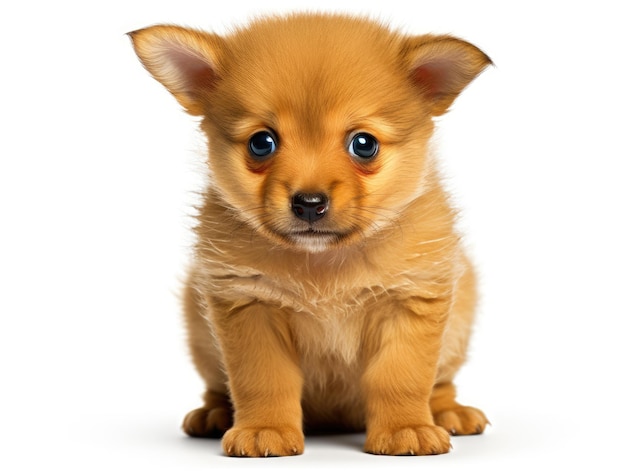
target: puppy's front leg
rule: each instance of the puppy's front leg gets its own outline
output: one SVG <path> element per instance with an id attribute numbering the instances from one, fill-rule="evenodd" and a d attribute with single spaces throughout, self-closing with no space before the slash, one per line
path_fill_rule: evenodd
<path id="1" fill-rule="evenodd" d="M 366 436 L 365 451 L 374 454 L 401 455 L 424 455 L 447 453 L 451 447 L 448 433 L 442 428 L 434 425 L 429 402 L 435 378 L 443 331 L 450 306 L 450 299 L 425 299 L 416 297 L 402 302 L 393 303 L 377 311 L 369 325 L 365 342 L 366 366 L 363 378 L 363 384 L 366 400 Z"/>
<path id="2" fill-rule="evenodd" d="M 223 353 L 229 381 L 230 392 L 235 411 L 233 427 L 224 434 L 222 443 L 224 451 L 231 456 L 278 456 L 302 454 L 304 446 L 302 423 L 301 394 L 303 381 L 287 321 L 287 314 L 275 308 L 255 303 L 235 309 L 226 309 L 216 306 L 221 314 L 214 315 L 215 326 Z"/>

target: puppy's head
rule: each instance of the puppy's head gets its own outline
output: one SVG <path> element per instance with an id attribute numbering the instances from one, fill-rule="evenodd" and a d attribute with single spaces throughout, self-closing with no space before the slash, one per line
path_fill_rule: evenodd
<path id="1" fill-rule="evenodd" d="M 366 20 L 338 16 L 304 15 L 258 21 L 225 37 L 174 26 L 156 26 L 130 33 L 136 51 L 147 70 L 162 83 L 189 113 L 203 117 L 202 126 L 209 139 L 209 160 L 214 184 L 224 201 L 241 219 L 275 242 L 308 251 L 322 251 L 359 241 L 402 217 L 407 205 L 425 191 L 429 165 L 427 146 L 433 130 L 432 117 L 443 114 L 463 88 L 490 63 L 489 58 L 473 45 L 449 36 L 404 36 Z"/>

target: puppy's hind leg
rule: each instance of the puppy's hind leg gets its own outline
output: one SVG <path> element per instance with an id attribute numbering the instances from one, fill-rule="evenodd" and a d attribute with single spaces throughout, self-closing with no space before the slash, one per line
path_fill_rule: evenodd
<path id="1" fill-rule="evenodd" d="M 188 436 L 197 437 L 221 438 L 226 431 L 232 427 L 233 419 L 233 409 L 226 385 L 226 377 L 223 371 L 221 357 L 209 324 L 207 320 L 207 306 L 203 301 L 199 291 L 196 287 L 198 283 L 193 270 L 188 278 L 184 293 L 184 310 L 188 333 L 188 341 L 192 357 L 197 370 L 206 383 L 206 389 L 203 407 L 193 410 L 186 415 L 182 425 L 183 430 Z"/>
<path id="2" fill-rule="evenodd" d="M 186 434 L 193 437 L 210 438 L 221 438 L 226 431 L 232 427 L 233 415 L 232 405 L 228 396 L 209 390 L 204 395 L 205 406 L 191 411 L 186 415 L 182 427 Z"/>
<path id="3" fill-rule="evenodd" d="M 445 429 L 452 435 L 464 435 L 481 434 L 489 423 L 484 413 L 477 408 L 461 405 L 456 402 L 456 391 L 455 387 L 451 382 L 435 385 L 430 401 L 431 410 L 435 424 Z"/>
<path id="4" fill-rule="evenodd" d="M 448 326 L 443 339 L 443 345 L 436 382 L 431 395 L 430 404 L 431 410 L 435 424 L 445 429 L 452 435 L 465 435 L 482 433 L 489 422 L 482 411 L 476 408 L 461 405 L 456 402 L 456 389 L 452 381 L 455 375 L 465 360 L 474 317 L 476 302 L 476 281 L 472 267 L 468 259 L 464 257 L 465 272 L 458 282 L 455 300 L 448 322 Z"/>

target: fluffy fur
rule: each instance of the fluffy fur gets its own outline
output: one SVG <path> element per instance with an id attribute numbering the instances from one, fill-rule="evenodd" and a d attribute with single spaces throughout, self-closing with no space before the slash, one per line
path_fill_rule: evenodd
<path id="1" fill-rule="evenodd" d="M 450 450 L 449 434 L 480 434 L 488 423 L 481 410 L 457 404 L 452 380 L 465 358 L 476 301 L 474 275 L 454 229 L 455 216 L 440 183 L 428 144 L 434 129 L 433 118 L 444 113 L 463 88 L 491 62 L 488 57 L 473 45 L 451 36 L 406 36 L 371 21 L 351 17 L 307 14 L 259 20 L 226 36 L 169 25 L 156 26 L 130 33 L 136 53 L 149 72 L 162 83 L 191 115 L 202 116 L 201 127 L 208 137 L 210 180 L 198 218 L 196 250 L 184 297 L 190 347 L 195 365 L 207 384 L 204 406 L 187 414 L 182 428 L 191 436 L 223 436 L 224 452 L 235 457 L 302 454 L 304 443 L 303 430 L 366 430 L 365 451 L 377 454 L 440 454 Z M 379 144 L 374 157 L 357 155 L 352 146 L 358 136 L 372 138 Z M 251 150 L 250 140 L 259 132 L 276 146 L 262 159 Z"/>

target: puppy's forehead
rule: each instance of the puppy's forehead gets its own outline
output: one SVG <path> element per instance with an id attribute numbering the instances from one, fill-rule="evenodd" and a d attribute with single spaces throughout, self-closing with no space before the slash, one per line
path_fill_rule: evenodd
<path id="1" fill-rule="evenodd" d="M 263 19 L 253 23 L 246 28 L 237 31 L 227 38 L 238 49 L 237 53 L 245 55 L 246 51 L 258 53 L 257 58 L 262 60 L 270 55 L 282 56 L 290 55 L 294 60 L 298 57 L 305 62 L 329 55 L 340 56 L 347 61 L 354 56 L 353 52 L 357 51 L 359 56 L 364 55 L 385 53 L 389 48 L 399 44 L 399 35 L 374 22 L 359 18 L 344 16 L 320 15 L 295 15 L 291 16 Z"/>
<path id="2" fill-rule="evenodd" d="M 334 76 L 344 75 L 348 78 L 355 78 L 363 74 L 370 75 L 381 68 L 386 69 L 393 65 L 394 45 L 393 37 L 384 31 L 374 30 L 380 33 L 375 36 L 361 25 L 353 28 L 341 27 L 341 22 L 335 31 L 328 31 L 310 24 L 297 29 L 289 27 L 277 28 L 265 37 L 265 31 L 259 31 L 245 46 L 248 52 L 242 51 L 243 64 L 254 66 L 255 70 L 251 70 L 273 75 L 277 74 L 294 79 L 298 78 L 310 80 L 311 84 L 322 87 L 327 84 L 318 80 L 330 79 Z"/>
<path id="3" fill-rule="evenodd" d="M 243 108 L 262 117 L 288 117 L 312 129 L 320 126 L 332 116 L 357 122 L 371 116 L 395 114 L 407 101 L 408 80 L 399 60 L 400 41 L 398 36 L 377 24 L 346 17 L 309 16 L 261 21 L 231 36 L 230 85 L 235 87 Z"/>

